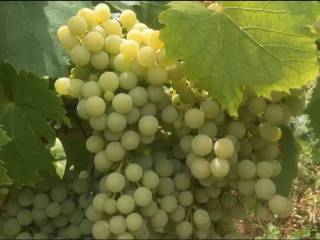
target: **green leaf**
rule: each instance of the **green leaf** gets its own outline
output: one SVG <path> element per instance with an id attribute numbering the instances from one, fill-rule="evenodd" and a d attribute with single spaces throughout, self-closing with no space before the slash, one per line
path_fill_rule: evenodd
<path id="1" fill-rule="evenodd" d="M 12 138 L 8 137 L 6 132 L 4 132 L 6 131 L 1 128 L 3 127 L 0 127 L 0 149 L 1 151 L 1 147 L 8 143 L 11 139 Z"/>
<path id="2" fill-rule="evenodd" d="M 166 4 L 170 1 L 106 1 L 108 4 L 116 10 L 121 11 L 129 9 L 134 11 L 137 15 L 140 22 L 144 23 L 149 27 L 153 28 L 158 29 L 163 26 L 159 23 L 158 18 L 160 12 L 164 11 L 166 7 L 165 4 Z"/>
<path id="3" fill-rule="evenodd" d="M 309 115 L 310 123 L 311 128 L 312 126 L 313 131 L 318 139 L 320 139 L 320 124 L 319 126 L 320 120 L 320 106 L 319 108 L 320 100 L 320 85 L 318 80 L 317 83 L 313 91 L 311 99 L 305 111 Z"/>
<path id="4" fill-rule="evenodd" d="M 293 135 L 292 131 L 287 127 L 283 127 L 282 130 L 283 134 L 280 142 L 281 154 L 278 160 L 281 164 L 282 170 L 279 176 L 274 179 L 277 189 L 277 193 L 288 197 L 292 186 L 292 181 L 297 175 L 298 171 L 297 162 L 300 150 L 297 142 Z"/>
<path id="5" fill-rule="evenodd" d="M 165 26 L 161 31 L 161 36 L 165 43 L 167 55 L 171 58 L 185 60 L 189 77 L 194 84 L 208 91 L 210 95 L 217 99 L 232 115 L 237 115 L 237 109 L 241 102 L 245 86 L 250 88 L 259 96 L 269 97 L 272 90 L 288 92 L 289 88 L 299 88 L 315 78 L 318 71 L 316 61 L 317 51 L 314 43 L 315 37 L 308 26 L 312 24 L 320 10 L 320 3 L 306 1 L 302 4 L 298 2 L 283 2 L 279 1 L 259 2 L 221 2 L 221 11 L 216 11 L 206 8 L 204 4 L 197 2 L 170 2 L 170 9 L 160 14 L 160 20 Z"/>
<path id="6" fill-rule="evenodd" d="M 64 56 L 64 51 L 58 42 L 56 35 L 57 28 L 67 23 L 68 18 L 75 14 L 80 7 L 91 6 L 90 2 L 57 1 L 39 2 L 32 2 L 14 1 L 12 2 L 2 2 L 0 6 L 0 29 L 2 36 L 0 39 L 0 60 L 7 60 L 13 64 L 16 68 L 23 69 L 34 72 L 40 75 L 61 76 L 66 74 L 68 59 Z"/>
<path id="7" fill-rule="evenodd" d="M 34 180 L 38 177 L 40 172 L 48 172 L 52 171 L 52 165 L 53 157 L 45 146 L 53 135 L 53 131 L 50 125 L 48 125 L 47 120 L 60 120 L 65 115 L 65 111 L 62 106 L 61 101 L 56 95 L 54 91 L 48 89 L 49 84 L 47 79 L 37 77 L 36 75 L 23 71 L 17 73 L 13 67 L 7 63 L 2 63 L 0 66 L 0 83 L 2 91 L 1 99 L 5 99 L 0 104 L 0 122 L 12 140 L 4 146 L 0 153 L 0 157 L 4 162 L 7 169 L 9 177 L 18 185 L 25 184 L 32 184 Z"/>

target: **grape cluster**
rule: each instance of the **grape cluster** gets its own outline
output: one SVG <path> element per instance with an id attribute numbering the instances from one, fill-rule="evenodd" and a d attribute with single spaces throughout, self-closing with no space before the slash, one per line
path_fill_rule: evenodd
<path id="1" fill-rule="evenodd" d="M 135 13 L 130 10 L 123 11 L 119 18 L 112 18 L 109 7 L 101 2 L 93 10 L 85 8 L 78 11 L 77 15 L 71 18 L 66 26 L 60 27 L 57 33 L 59 39 L 75 66 L 71 71 L 70 76 L 57 79 L 54 86 L 59 94 L 78 99 L 77 112 L 80 117 L 87 120 L 94 131 L 86 143 L 87 150 L 94 154 L 94 167 L 101 175 L 99 190 L 86 210 L 86 216 L 92 223 L 92 234 L 94 239 L 147 239 L 151 237 L 162 238 L 241 238 L 239 234 L 235 233 L 234 221 L 255 215 L 264 220 L 268 220 L 275 216 L 286 217 L 290 215 L 292 208 L 290 200 L 278 194 L 273 179 L 281 173 L 281 164 L 277 159 L 281 151 L 279 141 L 282 136 L 281 125 L 286 125 L 292 116 L 299 114 L 304 105 L 301 89 L 292 89 L 291 94 L 273 92 L 270 99 L 255 96 L 248 88 L 239 111 L 239 117 L 235 118 L 227 114 L 215 100 L 209 97 L 207 92 L 198 88 L 188 81 L 185 64 L 181 61 L 172 61 L 166 57 L 165 49 L 158 30 L 153 30 L 137 20 Z"/>
<path id="2" fill-rule="evenodd" d="M 34 189 L 25 187 L 22 189 L 18 189 L 4 206 L 4 209 L 0 216 L 0 239 L 76 239 L 85 238 L 91 235 L 92 222 L 85 217 L 85 211 L 92 200 L 92 196 L 88 196 L 88 179 L 76 178 L 70 173 L 64 180 L 56 179 L 50 179 L 40 182 Z"/>

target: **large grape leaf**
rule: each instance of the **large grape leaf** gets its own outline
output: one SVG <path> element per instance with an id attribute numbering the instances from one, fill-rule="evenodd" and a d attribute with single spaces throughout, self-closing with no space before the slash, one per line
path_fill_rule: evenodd
<path id="1" fill-rule="evenodd" d="M 281 141 L 280 139 L 280 143 L 281 153 L 279 159 L 278 159 L 282 166 L 282 170 L 279 176 L 274 179 L 277 189 L 277 193 L 278 193 L 284 196 L 289 196 L 290 191 L 292 186 L 292 181 L 297 175 L 298 171 L 297 162 L 299 155 L 300 149 L 298 144 L 291 130 L 287 127 L 282 127 L 283 135 Z"/>
<path id="2" fill-rule="evenodd" d="M 248 2 L 230 2 L 226 1 L 221 3 L 216 11 L 206 8 L 204 4 L 197 2 L 173 2 L 169 4 L 170 8 L 160 14 L 160 20 L 165 26 L 161 31 L 161 36 L 165 43 L 167 55 L 172 58 L 185 60 L 189 77 L 194 84 L 206 90 L 215 98 L 233 115 L 237 115 L 237 110 L 243 96 L 244 88 L 249 87 L 260 96 L 270 97 L 271 90 L 288 92 L 289 88 L 297 88 L 314 79 L 317 73 L 315 37 L 308 26 L 312 24 L 320 12 L 320 4 L 308 1 L 302 3 L 296 2 L 273 1 L 263 2 L 258 1 Z"/>
<path id="3" fill-rule="evenodd" d="M 61 101 L 56 95 L 54 91 L 48 90 L 48 80 L 24 71 L 17 73 L 13 67 L 7 63 L 2 63 L 0 66 L 0 85 L 2 90 L 0 93 L 1 102 L 0 103 L 0 123 L 8 134 L 12 140 L 4 146 L 0 154 L 0 158 L 4 161 L 4 165 L 8 170 L 9 177 L 17 184 L 32 184 L 33 180 L 38 176 L 39 172 L 45 172 L 52 171 L 52 164 L 53 158 L 46 147 L 46 144 L 51 140 L 47 138 L 52 136 L 53 131 L 46 120 L 60 120 L 65 114 Z"/>
<path id="4" fill-rule="evenodd" d="M 59 26 L 66 24 L 68 19 L 81 7 L 90 6 L 90 2 L 72 1 L 45 1 L 41 2 L 31 1 L 26 2 L 22 1 L 11 1 L 0 3 L 0 31 L 2 35 L 0 39 L 0 60 L 7 60 L 13 64 L 16 68 L 22 69 L 34 72 L 41 75 L 60 76 L 66 74 L 68 60 L 65 56 L 62 47 L 60 46 L 56 37 L 56 32 Z"/>

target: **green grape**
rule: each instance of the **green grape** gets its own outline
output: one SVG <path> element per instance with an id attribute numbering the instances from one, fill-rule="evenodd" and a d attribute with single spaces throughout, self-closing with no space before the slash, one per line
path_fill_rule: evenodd
<path id="1" fill-rule="evenodd" d="M 229 172 L 230 170 L 230 165 L 227 160 L 220 158 L 214 158 L 210 163 L 210 170 L 213 176 L 221 178 L 225 177 Z"/>
<path id="2" fill-rule="evenodd" d="M 107 198 L 107 195 L 104 193 L 100 193 L 96 195 L 93 199 L 92 206 L 99 211 L 103 212 L 104 210 L 104 205 Z"/>
<path id="3" fill-rule="evenodd" d="M 155 65 L 156 59 L 157 58 L 155 50 L 148 46 L 141 47 L 137 54 L 137 58 L 139 65 L 140 63 L 143 67 L 147 67 L 149 68 Z"/>
<path id="4" fill-rule="evenodd" d="M 67 225 L 68 223 L 68 218 L 65 216 L 59 215 L 61 216 L 57 216 L 59 217 L 53 219 L 53 222 L 52 222 L 55 227 L 60 228 L 61 228 Z"/>
<path id="5" fill-rule="evenodd" d="M 15 239 L 22 239 L 20 240 L 27 239 L 33 239 L 31 234 L 27 232 L 22 232 L 18 234 Z"/>
<path id="6" fill-rule="evenodd" d="M 144 187 L 138 187 L 134 192 L 134 199 L 137 205 L 141 207 L 145 207 L 145 206 L 149 205 L 152 200 L 152 193 L 148 188 Z"/>
<path id="7" fill-rule="evenodd" d="M 82 45 L 77 44 L 71 49 L 70 54 L 71 61 L 76 65 L 79 66 L 83 66 L 87 65 L 90 61 L 91 53 L 86 49 L 87 48 Z"/>
<path id="8" fill-rule="evenodd" d="M 123 27 L 127 29 L 131 29 L 137 21 L 137 18 L 135 13 L 131 10 L 124 10 L 120 15 L 120 21 Z"/>
<path id="9" fill-rule="evenodd" d="M 101 70 L 105 69 L 108 66 L 109 62 L 109 58 L 108 54 L 102 51 L 100 52 L 94 53 L 92 54 L 90 62 L 92 66 L 96 69 Z"/>
<path id="10" fill-rule="evenodd" d="M 61 205 L 61 213 L 64 215 L 70 215 L 74 210 L 76 205 L 75 202 L 69 199 L 65 200 Z"/>
<path id="11" fill-rule="evenodd" d="M 131 89 L 128 94 L 131 98 L 134 106 L 140 107 L 146 104 L 148 99 L 147 92 L 143 87 L 138 86 Z"/>
<path id="12" fill-rule="evenodd" d="M 185 208 L 179 205 L 178 204 L 174 211 L 169 213 L 169 219 L 172 221 L 177 223 L 182 221 L 185 218 L 186 214 Z"/>
<path id="13" fill-rule="evenodd" d="M 207 155 L 212 152 L 213 147 L 213 143 L 210 137 L 201 134 L 194 137 L 192 141 L 192 149 L 195 154 L 199 156 L 203 156 Z"/>
<path id="14" fill-rule="evenodd" d="M 157 161 L 155 167 L 155 169 L 157 173 L 160 177 L 168 177 L 173 174 L 174 170 L 174 166 L 172 162 L 170 160 L 164 159 L 160 159 L 162 160 Z"/>
<path id="15" fill-rule="evenodd" d="M 117 239 L 119 240 L 134 239 L 134 237 L 131 233 L 125 232 L 125 233 L 118 235 Z"/>
<path id="16" fill-rule="evenodd" d="M 140 117 L 140 112 L 138 108 L 134 107 L 125 115 L 125 116 L 127 123 L 131 125 L 137 123 Z"/>
<path id="17" fill-rule="evenodd" d="M 96 153 L 104 149 L 105 144 L 103 140 L 100 136 L 92 135 L 94 136 L 90 136 L 86 141 L 86 147 L 88 151 L 92 153 Z"/>
<path id="18" fill-rule="evenodd" d="M 33 196 L 34 198 L 32 191 L 28 189 L 22 191 L 18 194 L 17 199 L 17 201 L 20 206 L 24 207 L 28 207 L 32 205 L 33 203 Z"/>
<path id="19" fill-rule="evenodd" d="M 153 227 L 157 229 L 161 229 L 166 226 L 166 225 L 168 221 L 168 217 L 167 213 L 160 209 L 158 209 L 155 214 L 155 215 L 151 217 L 150 222 Z"/>
<path id="20" fill-rule="evenodd" d="M 136 164 L 133 163 L 128 165 L 125 171 L 125 174 L 128 180 L 132 182 L 138 182 L 144 175 L 142 167 L 140 165 Z"/>
<path id="21" fill-rule="evenodd" d="M 198 134 L 206 135 L 210 137 L 210 138 L 214 138 L 216 136 L 217 132 L 217 127 L 215 123 L 210 121 L 205 121 L 203 125 L 198 129 Z"/>
<path id="22" fill-rule="evenodd" d="M 79 207 L 83 208 L 81 209 L 86 209 L 90 204 L 92 200 L 93 196 L 92 198 L 92 195 L 88 195 L 86 192 L 85 194 L 81 194 L 78 201 L 79 205 Z"/>
<path id="23" fill-rule="evenodd" d="M 80 223 L 84 217 L 84 213 L 83 212 L 80 208 L 76 208 L 73 213 L 69 216 L 69 222 L 72 224 L 76 225 L 80 224 Z"/>
<path id="24" fill-rule="evenodd" d="M 33 208 L 31 213 L 32 217 L 32 220 L 35 222 L 44 222 L 47 218 L 46 214 L 44 210 L 44 209 Z"/>
<path id="25" fill-rule="evenodd" d="M 126 57 L 132 59 L 136 57 L 139 50 L 139 44 L 133 40 L 123 40 L 120 45 L 120 53 Z"/>
<path id="26" fill-rule="evenodd" d="M 105 129 L 106 129 L 107 125 L 107 116 L 106 114 L 102 114 L 102 115 L 97 117 L 93 117 L 89 119 L 89 123 L 92 128 L 93 129 L 97 131 L 101 131 Z"/>
<path id="27" fill-rule="evenodd" d="M 50 196 L 51 200 L 59 203 L 63 202 L 66 199 L 67 195 L 67 189 L 63 186 L 59 185 L 54 187 L 53 187 L 50 192 Z"/>
<path id="28" fill-rule="evenodd" d="M 158 207 L 156 202 L 152 200 L 150 203 L 150 204 L 145 207 L 141 207 L 140 209 L 140 213 L 145 217 L 149 218 L 155 215 L 157 211 Z"/>
<path id="29" fill-rule="evenodd" d="M 272 177 L 278 176 L 281 172 L 282 168 L 280 162 L 276 160 L 271 160 L 268 162 L 272 163 L 273 167 L 273 172 Z"/>
<path id="30" fill-rule="evenodd" d="M 21 230 L 22 229 L 21 226 L 16 218 L 9 218 L 5 220 L 3 224 L 3 230 L 4 234 L 10 237 L 13 237 L 17 235 Z"/>
<path id="31" fill-rule="evenodd" d="M 91 205 L 87 207 L 85 214 L 88 219 L 92 222 L 95 222 L 102 219 L 103 217 L 103 213 L 97 210 Z"/>
<path id="32" fill-rule="evenodd" d="M 142 42 L 142 38 L 143 38 L 141 31 L 136 29 L 131 29 L 127 34 L 127 39 L 129 40 L 133 40 L 139 44 Z"/>
<path id="33" fill-rule="evenodd" d="M 152 85 L 158 86 L 163 84 L 166 82 L 167 82 L 168 77 L 168 73 L 167 72 L 163 67 L 159 66 L 152 66 L 148 71 L 146 81 Z"/>
<path id="34" fill-rule="evenodd" d="M 106 108 L 106 104 L 103 99 L 103 98 L 95 96 L 91 96 L 93 97 L 88 98 L 86 102 L 85 101 L 85 105 L 86 113 L 91 117 L 96 117 L 100 116 L 105 112 Z"/>
<path id="35" fill-rule="evenodd" d="M 70 33 L 68 26 L 61 26 L 57 31 L 57 35 L 58 39 L 62 45 L 65 49 L 70 49 L 74 47 L 77 43 L 77 41 L 75 37 Z"/>
<path id="36" fill-rule="evenodd" d="M 106 34 L 103 28 L 104 27 L 102 27 L 98 25 L 99 26 L 96 26 L 92 27 L 90 31 L 99 33 L 104 39 L 106 36 Z"/>
<path id="37" fill-rule="evenodd" d="M 140 214 L 133 212 L 135 213 L 130 213 L 126 218 L 126 226 L 130 232 L 134 232 L 139 230 L 143 225 L 143 220 Z"/>
<path id="38" fill-rule="evenodd" d="M 131 98 L 128 94 L 120 93 L 116 95 L 115 95 L 112 101 L 112 106 L 115 111 L 119 113 L 124 114 L 128 113 L 132 108 L 133 106 L 133 102 Z"/>
<path id="39" fill-rule="evenodd" d="M 206 119 L 212 119 L 217 117 L 220 112 L 220 107 L 218 103 L 214 100 L 208 100 L 201 102 L 200 107 L 200 108 L 203 112 Z"/>
<path id="40" fill-rule="evenodd" d="M 187 153 L 193 152 L 192 151 L 192 141 L 194 137 L 193 135 L 185 135 L 180 138 L 180 146 L 183 151 Z"/>
<path id="41" fill-rule="evenodd" d="M 166 123 L 172 124 L 173 123 L 177 120 L 178 120 L 179 114 L 177 110 L 174 106 L 168 106 L 164 108 L 161 112 L 161 116 L 162 120 Z"/>
<path id="42" fill-rule="evenodd" d="M 140 132 L 145 135 L 153 135 L 157 132 L 159 127 L 159 123 L 157 119 L 155 117 L 151 116 L 143 116 L 139 121 L 138 125 L 139 129 Z"/>
<path id="43" fill-rule="evenodd" d="M 164 91 L 161 87 L 155 86 L 149 86 L 147 89 L 148 99 L 152 102 L 154 103 L 158 103 L 163 100 L 165 96 L 165 92 Z"/>
<path id="44" fill-rule="evenodd" d="M 120 142 L 112 142 L 108 144 L 105 151 L 106 153 L 107 158 L 114 162 L 117 162 L 122 161 L 125 156 L 126 152 L 126 151 L 123 146 L 122 146 Z"/>
<path id="45" fill-rule="evenodd" d="M 105 43 L 104 48 L 106 52 L 113 54 L 119 54 L 120 52 L 120 46 L 123 40 L 121 37 L 115 34 L 110 34 L 112 35 L 108 35 L 105 39 Z"/>
<path id="46" fill-rule="evenodd" d="M 228 133 L 233 136 L 234 136 L 238 139 L 240 139 L 244 137 L 246 133 L 246 129 L 243 123 L 239 121 L 233 121 L 229 123 L 228 128 Z"/>
<path id="47" fill-rule="evenodd" d="M 110 174 L 109 174 L 106 179 L 106 185 L 108 190 L 114 193 L 121 192 L 124 188 L 126 184 L 126 180 L 124 176 L 123 175 L 119 173 L 114 172 Z"/>
<path id="48" fill-rule="evenodd" d="M 110 231 L 109 226 L 107 222 L 103 220 L 102 220 L 95 222 L 92 226 L 92 234 L 94 239 L 107 239 L 110 235 Z"/>
<path id="49" fill-rule="evenodd" d="M 47 234 L 40 232 L 39 233 L 35 233 L 33 236 L 33 239 L 36 240 L 43 240 L 48 239 L 48 238 Z"/>
<path id="50" fill-rule="evenodd" d="M 145 105 L 140 108 L 140 113 L 141 117 L 146 116 L 155 116 L 157 112 L 157 106 L 154 104 L 149 102 L 148 101 Z"/>
<path id="51" fill-rule="evenodd" d="M 68 22 L 68 26 L 69 30 L 72 34 L 72 35 L 77 36 L 83 35 L 87 30 L 87 23 L 85 19 L 80 16 L 74 16 L 70 18 Z"/>
<path id="52" fill-rule="evenodd" d="M 89 187 L 88 184 L 88 180 L 86 179 L 78 179 L 74 180 L 74 181 L 72 185 L 72 189 L 73 189 L 75 193 L 80 194 L 86 193 L 87 192 Z"/>
<path id="53" fill-rule="evenodd" d="M 205 210 L 200 208 L 196 210 L 193 213 L 193 220 L 194 222 L 197 227 L 202 227 L 208 225 L 209 222 L 210 224 L 210 218 L 208 212 Z"/>
<path id="54" fill-rule="evenodd" d="M 111 214 L 110 215 L 116 212 L 117 210 L 117 204 L 115 200 L 113 199 L 106 199 L 104 203 L 104 210 L 107 214 Z"/>
<path id="55" fill-rule="evenodd" d="M 273 159 L 277 158 L 277 157 L 280 153 L 280 151 L 277 145 L 277 144 L 268 143 L 268 145 L 267 143 L 263 149 L 262 149 L 261 153 L 263 158 L 266 159 Z"/>
<path id="56" fill-rule="evenodd" d="M 182 191 L 179 193 L 178 200 L 179 204 L 182 206 L 186 207 L 191 206 L 191 205 L 193 202 L 193 194 L 189 191 Z"/>
<path id="57" fill-rule="evenodd" d="M 175 210 L 177 207 L 177 200 L 174 196 L 170 195 L 167 195 L 163 197 L 160 200 L 160 205 L 163 210 L 168 213 L 175 211 Z"/>
<path id="58" fill-rule="evenodd" d="M 208 193 L 205 188 L 199 188 L 195 190 L 195 198 L 198 203 L 203 204 L 207 202 L 208 202 L 208 201 L 210 197 Z"/>
<path id="59" fill-rule="evenodd" d="M 234 144 L 230 139 L 226 138 L 220 138 L 222 139 L 217 140 L 214 145 L 214 151 L 217 157 L 224 159 L 231 158 L 235 151 L 235 147 Z"/>
<path id="60" fill-rule="evenodd" d="M 264 220 L 271 220 L 272 218 L 271 212 L 268 209 L 262 205 L 258 205 L 256 209 L 256 212 L 255 213 L 258 218 Z"/>
<path id="61" fill-rule="evenodd" d="M 213 186 L 209 186 L 211 187 L 207 188 L 208 193 L 211 198 L 215 198 L 219 196 L 221 192 L 221 189 L 217 187 Z"/>
<path id="62" fill-rule="evenodd" d="M 110 131 L 115 132 L 121 132 L 125 129 L 127 122 L 126 117 L 121 114 L 114 112 L 113 112 L 109 114 L 107 120 L 107 124 Z"/>
<path id="63" fill-rule="evenodd" d="M 86 34 L 83 39 L 84 45 L 90 52 L 98 52 L 102 50 L 104 46 L 104 38 L 97 32 L 90 32 Z"/>
<path id="64" fill-rule="evenodd" d="M 78 79 L 72 79 L 71 81 L 70 79 L 70 83 L 69 86 L 67 90 L 67 94 L 72 97 L 77 98 L 82 96 L 82 90 L 84 83 L 82 80 Z"/>
<path id="65" fill-rule="evenodd" d="M 275 195 L 276 191 L 276 187 L 274 183 L 269 179 L 262 178 L 262 179 L 257 180 L 257 182 L 255 184 L 255 193 L 257 197 L 263 200 L 268 200 L 272 198 Z"/>
<path id="66" fill-rule="evenodd" d="M 154 171 L 150 170 L 145 170 L 147 171 L 144 171 L 142 179 L 142 184 L 146 187 L 150 189 L 154 189 L 158 187 L 159 183 L 160 182 L 159 177 Z"/>
<path id="67" fill-rule="evenodd" d="M 237 171 L 239 176 L 244 179 L 249 179 L 253 178 L 256 174 L 256 167 L 255 163 L 249 160 L 243 160 L 239 162 Z"/>
<path id="68" fill-rule="evenodd" d="M 207 160 L 202 158 L 198 158 L 198 159 L 193 160 L 191 164 L 191 171 L 192 175 L 198 179 L 204 179 L 210 176 L 211 175 L 210 168 L 210 164 Z"/>
<path id="69" fill-rule="evenodd" d="M 259 127 L 259 132 L 262 138 L 269 141 L 275 142 L 279 140 L 281 138 L 282 134 L 281 129 L 273 125 L 268 123 L 265 123 L 260 126 Z"/>
<path id="70" fill-rule="evenodd" d="M 46 215 L 50 218 L 54 218 L 58 216 L 59 216 L 60 212 L 61 212 L 61 208 L 59 204 L 55 202 L 50 202 L 45 209 Z"/>
<path id="71" fill-rule="evenodd" d="M 83 99 L 81 100 L 80 100 L 77 106 L 77 114 L 83 119 L 88 119 L 89 117 L 89 115 L 86 110 L 85 103 L 86 105 L 86 101 L 87 100 Z"/>
<path id="72" fill-rule="evenodd" d="M 187 127 L 195 129 L 196 128 L 200 128 L 204 122 L 204 114 L 201 110 L 194 108 L 192 108 L 187 111 L 184 116 L 184 120 Z"/>
<path id="73" fill-rule="evenodd" d="M 55 82 L 54 86 L 57 93 L 61 95 L 68 95 L 69 93 L 70 86 L 71 84 L 71 80 L 69 78 L 63 77 L 62 78 L 58 78 Z"/>
<path id="74" fill-rule="evenodd" d="M 18 212 L 17 219 L 20 225 L 22 226 L 26 226 L 31 224 L 32 222 L 32 214 L 30 210 L 26 209 L 23 209 Z"/>
<path id="75" fill-rule="evenodd" d="M 237 202 L 237 200 L 235 196 L 233 194 L 229 193 L 223 193 L 221 196 L 220 201 L 222 206 L 226 208 L 231 208 L 235 206 L 236 206 Z"/>
<path id="76" fill-rule="evenodd" d="M 267 105 L 266 100 L 263 98 L 259 97 L 255 97 L 251 99 L 250 99 L 247 104 L 248 109 L 251 113 L 256 115 L 264 112 Z"/>
<path id="77" fill-rule="evenodd" d="M 120 74 L 119 79 L 120 87 L 125 90 L 130 90 L 137 86 L 138 79 L 137 77 L 133 72 L 129 71 L 125 71 Z"/>
<path id="78" fill-rule="evenodd" d="M 278 104 L 271 104 L 269 105 L 268 105 L 264 113 L 264 117 L 266 121 L 272 124 L 277 124 L 281 123 L 283 116 L 284 118 L 284 113 L 280 105 Z"/>
<path id="79" fill-rule="evenodd" d="M 114 234 L 114 235 L 118 235 L 123 234 L 126 230 L 126 220 L 123 216 L 119 215 L 117 215 L 110 218 L 109 226 L 110 232 Z"/>
<path id="80" fill-rule="evenodd" d="M 67 228 L 67 234 L 68 238 L 73 239 L 78 239 L 82 236 L 81 235 L 80 229 L 78 225 L 69 225 Z"/>
<path id="81" fill-rule="evenodd" d="M 221 218 L 221 213 L 222 215 L 220 208 L 214 207 L 216 208 L 213 208 L 209 209 L 209 214 L 211 221 L 216 222 Z"/>
<path id="82" fill-rule="evenodd" d="M 274 167 L 272 163 L 268 161 L 262 161 L 258 163 L 256 167 L 257 171 L 257 175 L 261 178 L 269 178 L 273 176 L 274 171 Z"/>
<path id="83" fill-rule="evenodd" d="M 130 213 L 134 210 L 135 206 L 135 201 L 131 195 L 121 195 L 117 201 L 117 208 L 120 213 L 126 214 Z"/>
<path id="84" fill-rule="evenodd" d="M 178 173 L 180 174 L 176 174 L 175 178 L 174 176 L 174 180 L 176 188 L 176 189 L 180 190 L 184 190 L 188 189 L 191 185 L 191 180 L 189 176 L 187 174 L 183 173 Z"/>
<path id="85" fill-rule="evenodd" d="M 80 224 L 79 226 L 81 234 L 86 235 L 87 235 L 91 234 L 92 230 L 93 224 L 90 220 L 86 219 L 83 219 Z"/>
<path id="86" fill-rule="evenodd" d="M 190 238 L 190 235 L 191 237 L 193 231 L 193 227 L 191 223 L 187 221 L 183 221 L 179 222 L 176 226 L 176 232 L 177 236 L 181 239 L 186 239 Z"/>
<path id="87" fill-rule="evenodd" d="M 125 71 L 130 69 L 132 63 L 132 59 L 128 58 L 122 54 L 121 53 L 117 55 L 116 55 L 113 60 L 113 62 L 115 70 L 120 71 L 120 72 Z"/>
<path id="88" fill-rule="evenodd" d="M 124 132 L 121 138 L 121 143 L 123 147 L 127 150 L 132 150 L 137 149 L 140 143 L 140 138 L 138 133 L 134 131 L 130 130 L 125 132 Z"/>
<path id="89" fill-rule="evenodd" d="M 117 75 L 113 72 L 108 71 L 103 73 L 102 73 L 99 78 L 98 83 L 99 87 L 103 90 L 106 91 L 110 91 L 112 92 L 118 89 L 119 85 L 119 79 Z"/>
<path id="90" fill-rule="evenodd" d="M 272 213 L 278 215 L 286 214 L 287 212 L 291 212 L 291 205 L 290 201 L 286 198 L 280 195 L 276 194 L 268 200 L 268 206 Z"/>
<path id="91" fill-rule="evenodd" d="M 255 181 L 251 179 L 248 180 L 244 179 L 240 179 L 238 182 L 238 189 L 240 194 L 248 196 L 252 195 L 254 192 Z"/>

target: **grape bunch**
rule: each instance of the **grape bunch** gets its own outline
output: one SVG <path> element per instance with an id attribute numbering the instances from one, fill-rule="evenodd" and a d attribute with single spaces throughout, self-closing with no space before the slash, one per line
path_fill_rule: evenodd
<path id="1" fill-rule="evenodd" d="M 0 239 L 75 239 L 86 238 L 91 235 L 92 222 L 85 217 L 85 211 L 90 204 L 92 196 L 88 195 L 88 179 L 82 178 L 76 178 L 72 172 L 68 174 L 64 180 L 56 179 L 50 179 L 40 182 L 34 189 L 26 187 L 16 190 L 5 205 L 3 210 L 0 215 Z"/>
<path id="2" fill-rule="evenodd" d="M 56 80 L 55 89 L 60 95 L 78 99 L 77 112 L 80 117 L 87 120 L 93 130 L 93 134 L 86 141 L 87 150 L 94 155 L 94 166 L 100 177 L 98 190 L 86 212 L 86 216 L 92 223 L 92 235 L 94 239 L 125 239 L 174 238 L 187 239 L 238 238 L 243 237 L 235 231 L 235 221 L 254 216 L 266 221 L 276 217 L 288 217 L 292 210 L 292 205 L 289 199 L 278 194 L 273 178 L 281 174 L 281 163 L 277 160 L 282 151 L 279 142 L 282 136 L 281 126 L 287 125 L 291 117 L 299 114 L 304 107 L 303 89 L 293 89 L 288 93 L 274 91 L 269 99 L 257 96 L 247 88 L 237 118 L 229 115 L 215 99 L 211 98 L 205 90 L 199 88 L 188 80 L 185 62 L 168 60 L 159 32 L 138 21 L 136 14 L 130 10 L 123 11 L 118 18 L 113 18 L 109 8 L 106 4 L 100 3 L 93 9 L 83 8 L 56 32 L 58 37 L 74 65 L 68 77 L 62 77 Z"/>

